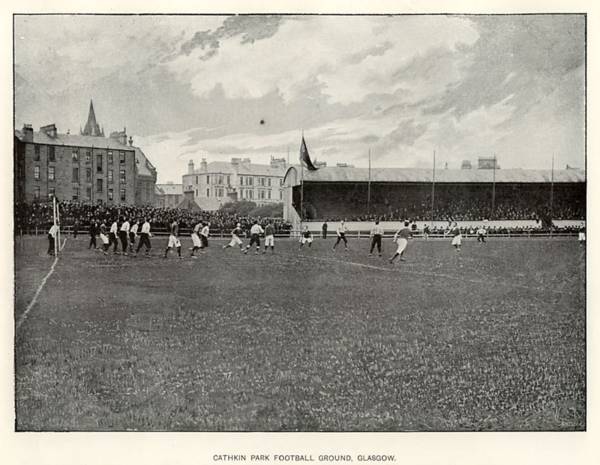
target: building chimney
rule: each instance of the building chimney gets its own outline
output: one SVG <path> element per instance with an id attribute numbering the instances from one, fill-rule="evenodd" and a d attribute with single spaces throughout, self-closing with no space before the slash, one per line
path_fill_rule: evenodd
<path id="1" fill-rule="evenodd" d="M 33 129 L 31 124 L 24 124 L 22 131 L 23 137 L 23 141 L 33 143 Z"/>
<path id="2" fill-rule="evenodd" d="M 203 172 L 207 172 L 207 162 L 205 158 L 202 158 L 201 163 L 201 171 Z"/>
<path id="3" fill-rule="evenodd" d="M 133 140 L 131 136 L 129 138 L 129 146 L 133 146 Z"/>
<path id="4" fill-rule="evenodd" d="M 48 137 L 52 138 L 56 138 L 57 132 L 57 130 L 55 124 L 51 124 L 44 126 L 40 127 L 40 132 L 41 132 L 45 133 Z"/>
<path id="5" fill-rule="evenodd" d="M 193 160 L 189 160 L 188 165 L 188 174 L 194 174 L 195 169 L 194 165 L 194 161 Z"/>

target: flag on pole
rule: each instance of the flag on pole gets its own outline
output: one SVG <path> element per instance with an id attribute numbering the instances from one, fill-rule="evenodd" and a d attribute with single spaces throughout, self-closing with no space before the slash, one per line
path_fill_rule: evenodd
<path id="1" fill-rule="evenodd" d="M 318 169 L 319 168 L 315 167 L 310 158 L 308 150 L 303 136 L 302 135 L 302 139 L 300 151 L 300 161 L 301 165 L 305 167 L 310 171 L 314 171 Z"/>

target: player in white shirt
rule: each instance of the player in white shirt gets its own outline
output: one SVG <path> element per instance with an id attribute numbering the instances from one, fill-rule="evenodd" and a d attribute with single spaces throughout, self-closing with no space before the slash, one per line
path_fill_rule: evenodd
<path id="1" fill-rule="evenodd" d="M 265 233 L 263 229 L 258 223 L 259 222 L 255 220 L 250 230 L 251 237 L 250 242 L 246 247 L 243 253 L 247 254 L 248 250 L 253 246 L 251 245 L 256 245 L 256 250 L 255 254 L 259 254 L 260 248 L 260 235 Z"/>
<path id="2" fill-rule="evenodd" d="M 237 222 L 236 228 L 234 228 L 231 232 L 231 238 L 232 236 L 230 243 L 223 246 L 223 250 L 224 249 L 231 247 L 238 246 L 243 253 L 243 242 L 241 238 L 239 237 L 243 235 L 243 231 L 241 228 L 241 224 Z"/>
<path id="3" fill-rule="evenodd" d="M 478 227 L 477 232 L 477 242 L 486 243 L 485 237 L 487 233 L 486 227 L 482 225 Z"/>
<path id="4" fill-rule="evenodd" d="M 111 225 L 109 232 L 109 249 L 111 244 L 112 246 L 113 244 L 113 253 L 117 254 L 118 252 L 117 248 L 118 246 L 118 224 L 116 219 Z"/>
<path id="5" fill-rule="evenodd" d="M 199 223 L 195 225 L 193 231 L 191 235 L 193 246 L 191 250 L 191 257 L 196 258 L 197 258 L 194 253 L 202 247 L 202 244 L 200 238 L 200 231 L 202 226 L 202 222 L 199 222 Z"/>
<path id="6" fill-rule="evenodd" d="M 55 255 L 55 240 L 59 230 L 59 228 L 57 224 L 52 224 L 48 232 L 48 237 L 49 243 L 48 252 L 47 250 L 48 255 L 53 256 Z"/>
<path id="7" fill-rule="evenodd" d="M 348 245 L 347 240 L 345 236 L 347 229 L 344 221 L 343 222 L 342 220 L 336 229 L 337 238 L 336 242 L 333 247 L 333 250 L 335 250 L 338 244 L 342 241 L 343 241 L 345 246 L 345 250 L 348 251 Z"/>
<path id="8" fill-rule="evenodd" d="M 201 250 L 208 247 L 208 240 L 210 232 L 210 222 L 205 222 L 207 223 L 203 223 L 203 227 L 200 233 L 201 246 Z"/>
<path id="9" fill-rule="evenodd" d="M 146 246 L 146 252 L 144 253 L 148 256 L 151 249 L 150 236 L 151 238 L 150 228 L 150 224 L 148 220 L 145 218 L 141 228 L 140 239 L 136 251 L 136 255 L 140 250 L 142 246 Z"/>
<path id="10" fill-rule="evenodd" d="M 578 234 L 578 239 L 580 246 L 581 246 L 585 245 L 586 239 L 585 227 L 583 226 L 581 227 L 580 228 Z"/>
<path id="11" fill-rule="evenodd" d="M 122 251 L 124 255 L 127 255 L 128 245 L 128 239 L 130 228 L 130 223 L 124 218 L 119 232 L 119 236 L 121 241 L 122 247 Z"/>
<path id="12" fill-rule="evenodd" d="M 133 253 L 139 227 L 139 220 L 135 220 L 131 227 L 129 231 L 129 249 L 130 253 Z"/>

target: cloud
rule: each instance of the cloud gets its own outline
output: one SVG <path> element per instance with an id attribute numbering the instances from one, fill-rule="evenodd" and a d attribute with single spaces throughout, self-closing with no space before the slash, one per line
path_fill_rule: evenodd
<path id="1" fill-rule="evenodd" d="M 307 82 L 313 82 L 328 98 L 328 102 L 347 104 L 360 101 L 369 93 L 390 93 L 406 85 L 414 91 L 415 84 L 394 73 L 410 60 L 432 48 L 441 47 L 453 50 L 461 44 L 471 44 L 479 37 L 470 19 L 454 17 L 327 17 L 315 16 L 273 24 L 273 17 L 253 19 L 251 31 L 260 30 L 260 22 L 265 28 L 268 40 L 240 41 L 238 37 L 243 27 L 198 35 L 198 48 L 186 47 L 186 52 L 170 62 L 169 67 L 179 79 L 191 82 L 193 91 L 200 96 L 208 95 L 218 82 L 228 98 L 259 98 L 272 92 L 280 93 L 287 102 L 301 97 L 300 91 Z M 207 58 L 203 47 L 213 50 L 217 47 L 218 40 L 219 53 Z M 435 35 L 425 31 L 436 30 Z"/>
<path id="2" fill-rule="evenodd" d="M 268 38 L 275 34 L 283 20 L 282 16 L 266 15 L 261 16 L 232 16 L 225 19 L 222 25 L 213 31 L 209 30 L 205 30 L 196 32 L 193 37 L 182 44 L 180 50 L 183 55 L 188 56 L 198 48 L 203 51 L 198 57 L 202 60 L 206 60 L 217 54 L 221 40 L 241 36 L 240 44 L 252 44 L 256 41 Z"/>

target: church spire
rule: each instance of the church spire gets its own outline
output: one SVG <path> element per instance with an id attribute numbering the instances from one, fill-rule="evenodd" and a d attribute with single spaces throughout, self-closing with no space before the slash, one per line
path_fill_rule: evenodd
<path id="1" fill-rule="evenodd" d="M 88 119 L 83 131 L 82 130 L 82 135 L 92 136 L 96 136 L 103 137 L 103 132 L 97 122 L 93 105 L 93 100 L 90 100 Z"/>

